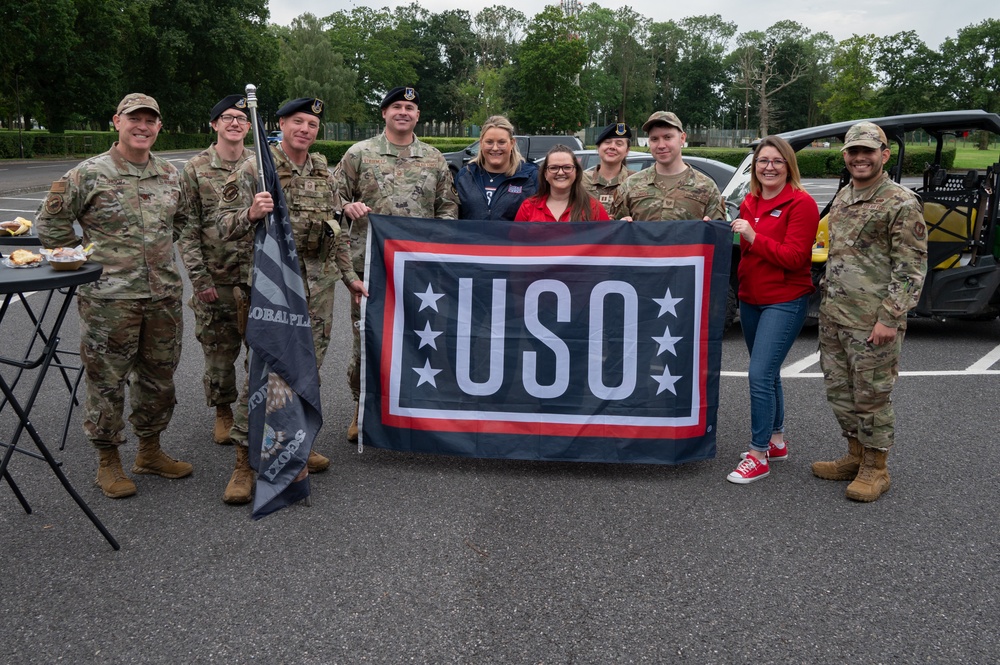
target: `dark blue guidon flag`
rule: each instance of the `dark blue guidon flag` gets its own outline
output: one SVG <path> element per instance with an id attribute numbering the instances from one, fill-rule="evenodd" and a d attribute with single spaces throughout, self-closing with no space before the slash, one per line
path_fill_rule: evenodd
<path id="1" fill-rule="evenodd" d="M 286 204 L 262 128 L 258 133 L 256 146 L 262 153 L 265 182 L 276 206 L 265 224 L 256 228 L 250 306 L 246 332 L 249 355 L 248 441 L 251 464 L 258 472 L 252 517 L 258 519 L 308 496 L 310 491 L 306 462 L 313 442 L 322 424 L 318 374 L 309 313 Z"/>
<path id="2" fill-rule="evenodd" d="M 720 366 L 732 239 L 728 225 L 717 222 L 619 222 L 543 223 L 446 221 L 370 215 L 366 271 L 369 295 L 364 309 L 361 443 L 404 451 L 519 459 L 672 464 L 714 458 Z"/>

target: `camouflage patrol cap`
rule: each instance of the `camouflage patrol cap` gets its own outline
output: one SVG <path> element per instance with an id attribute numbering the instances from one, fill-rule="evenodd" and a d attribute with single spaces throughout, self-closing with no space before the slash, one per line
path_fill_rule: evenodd
<path id="1" fill-rule="evenodd" d="M 596 145 L 599 146 L 603 141 L 614 138 L 623 138 L 629 141 L 633 136 L 631 128 L 625 123 L 612 123 L 605 128 L 596 138 Z"/>
<path id="2" fill-rule="evenodd" d="M 280 118 L 292 115 L 300 112 L 310 114 L 322 118 L 324 104 L 323 101 L 317 98 L 298 98 L 288 102 L 278 109 L 275 115 Z"/>
<path id="3" fill-rule="evenodd" d="M 884 146 L 888 146 L 888 141 L 882 129 L 873 123 L 869 122 L 861 122 L 852 126 L 846 133 L 842 150 L 845 151 L 852 147 L 860 146 L 878 150 Z"/>
<path id="4" fill-rule="evenodd" d="M 150 96 L 140 93 L 129 93 L 122 99 L 118 105 L 116 114 L 121 115 L 126 115 L 134 112 L 140 109 L 147 109 L 155 112 L 158 116 L 161 115 L 159 107 L 155 99 Z"/>
<path id="5" fill-rule="evenodd" d="M 236 94 L 227 96 L 218 102 L 210 111 L 210 121 L 215 122 L 226 110 L 235 109 L 243 113 L 248 116 L 246 98 L 241 95 Z"/>
<path id="6" fill-rule="evenodd" d="M 672 112 L 662 111 L 657 111 L 652 114 L 642 127 L 643 131 L 648 132 L 650 128 L 660 124 L 674 127 L 684 133 L 683 125 L 677 115 Z"/>

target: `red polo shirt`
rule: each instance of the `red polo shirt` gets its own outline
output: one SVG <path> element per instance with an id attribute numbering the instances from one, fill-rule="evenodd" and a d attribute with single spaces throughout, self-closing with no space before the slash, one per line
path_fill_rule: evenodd
<path id="1" fill-rule="evenodd" d="M 513 221 L 533 221 L 564 222 L 569 221 L 570 210 L 569 206 L 557 221 L 547 206 L 547 197 L 534 196 L 525 200 L 521 205 Z M 610 219 L 605 209 L 595 198 L 589 196 L 591 212 L 591 221 L 609 221 Z"/>

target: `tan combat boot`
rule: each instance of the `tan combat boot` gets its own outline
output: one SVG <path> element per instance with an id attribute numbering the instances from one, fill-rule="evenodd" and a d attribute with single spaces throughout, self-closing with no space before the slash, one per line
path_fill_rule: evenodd
<path id="1" fill-rule="evenodd" d="M 863 447 L 856 437 L 848 437 L 848 454 L 834 461 L 824 461 L 814 462 L 811 467 L 814 475 L 820 478 L 830 480 L 852 480 L 857 476 L 862 459 Z"/>
<path id="2" fill-rule="evenodd" d="M 359 433 L 358 428 L 359 404 L 355 401 L 355 410 L 353 419 L 347 431 L 347 439 L 351 442 L 357 442 Z"/>
<path id="3" fill-rule="evenodd" d="M 312 450 L 311 449 L 307 461 L 307 467 L 310 474 L 320 473 L 326 470 L 330 464 L 330 460 L 326 457 Z"/>
<path id="4" fill-rule="evenodd" d="M 233 424 L 233 413 L 230 405 L 220 405 L 216 407 L 216 417 L 213 435 L 214 442 L 221 445 L 231 445 L 230 431 Z"/>
<path id="5" fill-rule="evenodd" d="M 871 502 L 876 500 L 890 488 L 890 479 L 887 469 L 887 461 L 888 451 L 874 448 L 864 448 L 862 463 L 856 478 L 848 486 L 846 490 L 846 497 L 856 501 Z"/>
<path id="6" fill-rule="evenodd" d="M 172 479 L 182 478 L 191 474 L 194 467 L 189 463 L 175 460 L 161 451 L 158 434 L 150 437 L 140 438 L 138 451 L 132 471 L 133 473 L 158 475 L 165 478 Z"/>
<path id="7" fill-rule="evenodd" d="M 121 498 L 135 495 L 137 490 L 136 486 L 123 470 L 117 446 L 107 446 L 98 449 L 100 459 L 98 472 L 95 482 L 102 490 L 105 496 L 112 498 Z"/>
<path id="8" fill-rule="evenodd" d="M 255 473 L 249 463 L 248 446 L 238 445 L 234 445 L 236 452 L 236 464 L 232 475 L 223 495 L 223 501 L 228 504 L 245 504 L 250 502 L 253 496 L 255 485 Z"/>

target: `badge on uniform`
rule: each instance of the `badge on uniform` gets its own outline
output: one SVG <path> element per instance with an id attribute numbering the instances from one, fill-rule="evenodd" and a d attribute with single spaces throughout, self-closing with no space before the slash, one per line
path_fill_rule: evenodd
<path id="1" fill-rule="evenodd" d="M 406 87 L 403 96 L 405 100 L 411 101 L 415 98 L 416 94 L 414 89 L 410 87 Z"/>
<path id="2" fill-rule="evenodd" d="M 626 123 L 617 123 L 616 127 L 615 132 L 618 136 L 624 136 L 627 132 Z"/>
<path id="3" fill-rule="evenodd" d="M 319 99 L 314 99 L 311 107 L 313 114 L 319 114 L 323 112 L 323 101 Z"/>
<path id="4" fill-rule="evenodd" d="M 239 187 L 234 183 L 229 183 L 224 188 L 222 194 L 222 200 L 227 203 L 230 203 L 236 201 L 239 195 Z"/>
<path id="5" fill-rule="evenodd" d="M 45 211 L 51 215 L 55 215 L 62 211 L 63 205 L 63 199 L 61 195 L 57 194 L 50 194 L 46 200 L 45 205 Z"/>
<path id="6" fill-rule="evenodd" d="M 925 238 L 926 234 L 926 225 L 922 222 L 917 222 L 914 226 L 914 237 L 921 240 Z"/>
<path id="7" fill-rule="evenodd" d="M 773 210 L 770 214 L 770 216 L 775 217 L 780 217 L 782 211 L 779 209 L 775 209 L 777 210 Z"/>
<path id="8" fill-rule="evenodd" d="M 521 194 L 523 190 L 523 186 L 519 185 L 510 185 L 507 191 L 510 193 Z"/>
<path id="9" fill-rule="evenodd" d="M 247 107 L 247 103 L 245 98 L 241 98 L 235 102 L 234 107 L 240 109 L 248 108 Z"/>

